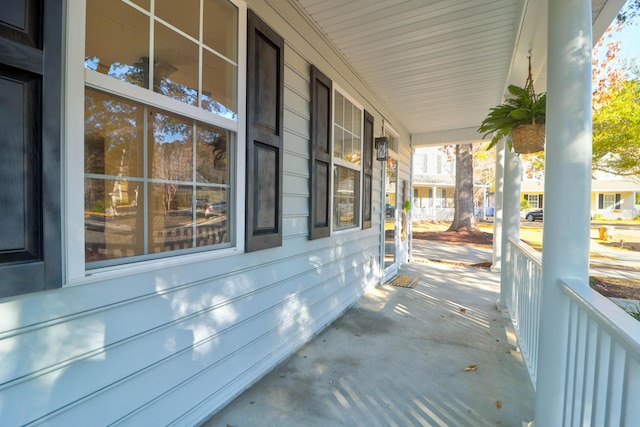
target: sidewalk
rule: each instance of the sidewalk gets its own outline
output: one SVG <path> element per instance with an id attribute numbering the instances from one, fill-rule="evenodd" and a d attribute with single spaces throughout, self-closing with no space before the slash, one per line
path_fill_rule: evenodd
<path id="1" fill-rule="evenodd" d="M 520 354 L 510 346 L 510 322 L 494 309 L 499 295 L 499 275 L 483 269 L 422 262 L 404 266 L 399 273 L 419 279 L 414 289 L 382 285 L 367 294 L 316 338 L 203 425 L 208 427 L 293 426 L 415 426 L 420 425 L 470 427 L 520 426 L 533 418 L 534 393 Z M 473 365 L 478 367 L 474 370 L 464 370 Z"/>
<path id="2" fill-rule="evenodd" d="M 456 243 L 413 239 L 413 256 L 416 261 L 425 260 L 454 264 L 472 265 L 492 261 L 492 248 L 481 246 L 472 246 Z M 640 279 L 640 252 L 605 246 L 592 238 L 590 242 L 590 250 L 592 254 L 590 274 L 600 276 Z"/>

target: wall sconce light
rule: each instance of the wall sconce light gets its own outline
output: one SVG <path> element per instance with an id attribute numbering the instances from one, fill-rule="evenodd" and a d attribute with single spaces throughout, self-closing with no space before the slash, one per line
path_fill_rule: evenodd
<path id="1" fill-rule="evenodd" d="M 388 146 L 388 138 L 384 136 L 375 138 L 376 158 L 379 161 L 386 161 L 389 159 Z"/>

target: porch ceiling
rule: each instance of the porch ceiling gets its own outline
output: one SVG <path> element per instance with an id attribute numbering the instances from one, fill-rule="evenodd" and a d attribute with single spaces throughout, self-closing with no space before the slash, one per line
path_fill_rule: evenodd
<path id="1" fill-rule="evenodd" d="M 534 75 L 536 90 L 546 90 L 546 30 L 547 0 L 458 0 L 454 1 L 420 0 L 394 1 L 382 0 L 289 0 L 299 4 L 360 75 L 395 113 L 411 135 L 468 128 L 477 128 L 490 108 L 501 101 L 507 85 L 512 83 L 522 85 L 526 78 L 528 50 L 533 50 Z M 592 0 L 594 23 L 600 15 L 606 23 L 602 29 L 594 27 L 594 34 L 601 34 L 620 8 L 623 0 Z M 607 12 L 607 3 L 616 3 Z"/>

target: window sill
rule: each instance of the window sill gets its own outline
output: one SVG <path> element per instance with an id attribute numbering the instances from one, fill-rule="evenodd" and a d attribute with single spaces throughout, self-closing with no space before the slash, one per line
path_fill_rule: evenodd
<path id="1" fill-rule="evenodd" d="M 141 261 L 133 263 L 99 268 L 87 270 L 85 277 L 70 279 L 64 284 L 64 287 L 89 284 L 100 281 L 117 279 L 131 276 L 132 275 L 146 273 L 152 271 L 158 271 L 191 264 L 216 260 L 227 257 L 245 253 L 238 247 L 220 249 L 196 253 L 166 257 L 153 260 Z"/>

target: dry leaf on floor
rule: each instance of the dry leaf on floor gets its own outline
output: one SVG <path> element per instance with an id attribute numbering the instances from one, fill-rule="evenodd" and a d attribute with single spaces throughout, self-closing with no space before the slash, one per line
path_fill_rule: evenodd
<path id="1" fill-rule="evenodd" d="M 466 308 L 460 308 L 460 313 L 465 314 L 466 314 L 467 311 Z"/>
<path id="2" fill-rule="evenodd" d="M 495 403 L 497 408 L 499 409 L 503 406 L 502 405 L 501 401 L 496 401 Z"/>
<path id="3" fill-rule="evenodd" d="M 465 371 L 475 371 L 477 369 L 478 365 L 472 365 L 468 366 L 468 367 L 463 370 Z"/>

